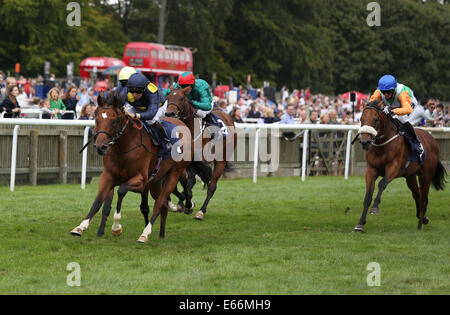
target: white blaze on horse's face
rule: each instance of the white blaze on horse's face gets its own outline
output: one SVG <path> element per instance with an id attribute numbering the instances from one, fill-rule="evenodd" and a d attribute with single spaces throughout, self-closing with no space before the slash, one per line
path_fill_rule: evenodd
<path id="1" fill-rule="evenodd" d="M 109 118 L 108 117 L 106 113 L 102 113 L 102 117 L 105 119 Z"/>

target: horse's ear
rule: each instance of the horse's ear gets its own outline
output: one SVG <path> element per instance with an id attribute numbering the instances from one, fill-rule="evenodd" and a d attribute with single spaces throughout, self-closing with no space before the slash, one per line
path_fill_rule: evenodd
<path id="1" fill-rule="evenodd" d="M 185 94 L 190 94 L 192 90 L 192 86 L 188 86 L 182 89 L 183 90 Z"/>
<path id="2" fill-rule="evenodd" d="M 104 105 L 104 100 L 101 94 L 99 94 L 97 98 L 97 102 L 99 107 L 103 107 Z"/>

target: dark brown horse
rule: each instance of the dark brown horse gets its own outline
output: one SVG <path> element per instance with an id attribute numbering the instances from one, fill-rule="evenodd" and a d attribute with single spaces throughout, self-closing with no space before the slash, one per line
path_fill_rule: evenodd
<path id="1" fill-rule="evenodd" d="M 98 192 L 97 196 L 85 220 L 77 227 L 70 231 L 72 235 L 80 236 L 88 227 L 92 219 L 104 203 L 102 220 L 97 235 L 103 235 L 106 222 L 110 212 L 115 187 L 120 185 L 118 192 L 117 210 L 114 216 L 114 224 L 112 228 L 113 235 L 117 236 L 122 233 L 122 227 L 119 223 L 122 200 L 129 190 L 141 194 L 141 211 L 144 217 L 146 227 L 151 222 L 148 218 L 149 211 L 148 200 L 148 193 L 151 188 L 148 181 L 150 172 L 155 168 L 158 158 L 159 148 L 153 145 L 149 136 L 139 123 L 126 116 L 117 96 L 110 93 L 105 101 L 100 95 L 98 101 L 98 107 L 95 113 L 96 127 L 95 146 L 99 154 L 104 155 L 104 169 L 100 177 Z M 156 185 L 163 176 L 159 176 L 157 181 L 155 181 L 152 196 L 156 200 L 161 192 L 161 188 Z M 165 175 L 169 174 L 176 163 L 166 163 L 160 169 Z M 164 235 L 165 218 L 162 214 L 161 230 L 160 235 Z M 185 125 L 174 118 L 171 122 L 186 129 Z M 157 212 L 154 208 L 152 219 L 153 223 L 160 211 L 160 207 Z"/>
<path id="2" fill-rule="evenodd" d="M 190 130 L 194 143 L 193 143 L 195 159 L 198 161 L 205 160 L 208 162 L 214 162 L 214 168 L 212 177 L 207 186 L 207 196 L 199 212 L 196 214 L 195 219 L 199 220 L 203 220 L 209 203 L 215 192 L 217 187 L 217 183 L 224 171 L 226 164 L 231 158 L 237 144 L 237 135 L 235 129 L 234 123 L 229 115 L 219 109 L 213 111 L 227 127 L 227 135 L 224 140 L 217 132 L 214 140 L 211 139 L 211 132 L 210 127 L 205 128 L 200 118 L 195 118 L 195 110 L 186 95 L 190 92 L 191 86 L 184 89 L 180 88 L 172 90 L 167 97 L 167 103 L 166 117 L 176 117 L 185 123 Z M 206 151 L 210 151 L 212 154 L 206 158 L 204 155 L 206 145 Z M 188 185 L 188 189 L 192 189 L 192 185 Z M 187 195 L 191 196 L 193 194 L 188 192 Z"/>
<path id="3" fill-rule="evenodd" d="M 416 215 L 419 220 L 418 227 L 420 230 L 423 224 L 428 224 L 429 220 L 425 215 L 427 209 L 429 188 L 431 184 L 438 190 L 444 189 L 446 171 L 439 159 L 439 148 L 435 139 L 426 131 L 419 129 L 415 130 L 423 146 L 425 153 L 425 159 L 423 163 L 415 162 L 407 162 L 408 156 L 408 146 L 405 141 L 404 136 L 400 135 L 398 129 L 391 118 L 389 118 L 382 112 L 382 101 L 372 101 L 364 108 L 361 119 L 360 142 L 366 151 L 366 192 L 363 211 L 359 224 L 353 230 L 358 231 L 363 231 L 367 213 L 372 201 L 376 179 L 381 176 L 383 177 L 378 186 L 378 193 L 370 213 L 377 214 L 379 211 L 378 207 L 381 201 L 381 195 L 391 181 L 398 177 L 405 177 L 408 186 L 411 191 L 416 204 Z M 417 182 L 418 175 L 420 187 Z"/>

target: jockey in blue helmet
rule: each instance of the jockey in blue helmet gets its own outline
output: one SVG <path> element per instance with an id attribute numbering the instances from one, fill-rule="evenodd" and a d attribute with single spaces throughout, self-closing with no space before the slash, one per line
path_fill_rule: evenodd
<path id="1" fill-rule="evenodd" d="M 419 152 L 420 159 L 422 160 L 423 156 L 423 147 L 415 132 L 413 127 L 408 120 L 408 116 L 417 104 L 417 101 L 412 90 L 405 85 L 398 83 L 394 76 L 390 75 L 385 75 L 378 81 L 378 87 L 370 98 L 370 101 L 378 100 L 382 101 L 383 106 L 383 112 L 387 115 L 391 117 L 399 129 L 400 134 L 405 132 L 416 144 Z"/>

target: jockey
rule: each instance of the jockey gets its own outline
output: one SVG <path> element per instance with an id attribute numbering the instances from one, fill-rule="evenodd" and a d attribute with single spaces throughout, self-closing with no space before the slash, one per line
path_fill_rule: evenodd
<path id="1" fill-rule="evenodd" d="M 121 99 L 126 99 L 127 95 L 127 83 L 130 77 L 137 72 L 135 68 L 131 67 L 125 67 L 123 68 L 122 68 L 119 74 L 118 81 L 119 79 L 119 84 L 116 89 L 116 91 L 119 91 L 119 97 L 121 97 Z"/>
<path id="2" fill-rule="evenodd" d="M 210 92 L 210 86 L 205 80 L 201 79 L 195 79 L 194 75 L 190 72 L 186 72 L 179 75 L 178 80 L 178 84 L 175 84 L 174 88 L 183 88 L 190 87 L 186 94 L 188 98 L 191 102 L 196 111 L 196 116 L 201 118 L 207 122 L 214 123 L 212 118 L 210 114 L 213 108 L 213 99 Z M 170 90 L 166 90 L 165 93 L 166 94 L 170 93 Z"/>
<path id="3" fill-rule="evenodd" d="M 424 149 L 414 130 L 413 126 L 407 121 L 409 114 L 413 112 L 414 107 L 417 105 L 417 101 L 412 90 L 408 87 L 402 84 L 397 83 L 396 79 L 391 75 L 384 75 L 379 81 L 377 90 L 373 94 L 370 99 L 370 101 L 381 100 L 384 106 L 383 111 L 386 115 L 391 116 L 399 129 L 400 133 L 403 133 L 403 128 L 408 135 L 417 145 L 419 152 L 420 159 L 422 160 Z"/>
<path id="4" fill-rule="evenodd" d="M 170 148 L 170 140 L 165 130 L 161 124 L 160 119 L 163 115 L 160 111 L 161 103 L 162 99 L 157 87 L 153 84 L 141 73 L 136 73 L 131 75 L 127 83 L 127 99 L 128 103 L 125 107 L 125 113 L 135 119 L 139 119 L 144 122 L 149 126 L 153 126 L 163 136 L 167 146 Z"/>

